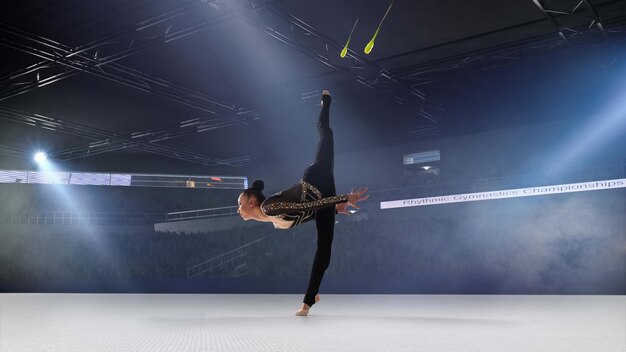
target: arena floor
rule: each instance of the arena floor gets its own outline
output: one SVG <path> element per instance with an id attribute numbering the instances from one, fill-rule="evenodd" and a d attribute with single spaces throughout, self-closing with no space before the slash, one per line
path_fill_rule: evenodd
<path id="1" fill-rule="evenodd" d="M 1 294 L 0 299 L 0 352 L 49 351 L 82 352 L 125 351 L 291 351 L 499 351 L 626 352 L 626 296 L 400 295 L 322 295 L 322 301 L 313 307 L 308 317 L 295 317 L 294 313 L 302 297 L 297 295 L 70 294 Z"/>

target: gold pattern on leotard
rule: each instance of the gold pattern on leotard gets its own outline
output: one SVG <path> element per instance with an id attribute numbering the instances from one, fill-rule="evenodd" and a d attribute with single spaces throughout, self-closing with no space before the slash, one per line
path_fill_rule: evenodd
<path id="1" fill-rule="evenodd" d="M 345 202 L 349 199 L 347 195 L 338 195 L 336 196 L 328 197 L 320 199 L 314 201 L 304 202 L 276 202 L 269 204 L 263 206 L 263 211 L 267 214 L 277 210 L 288 212 L 291 211 L 302 211 L 314 209 L 318 208 L 322 208 L 326 205 L 330 206 L 334 204 Z"/>
<path id="2" fill-rule="evenodd" d="M 322 198 L 321 192 L 314 186 L 305 181 L 301 181 L 301 183 L 303 186 L 302 198 L 301 201 L 305 201 L 306 199 L 307 190 L 312 191 L 318 199 Z"/>
<path id="3" fill-rule="evenodd" d="M 314 186 L 305 181 L 300 180 L 300 189 L 301 193 L 300 202 L 285 202 L 281 201 L 273 202 L 264 202 L 261 206 L 263 212 L 270 216 L 276 216 L 284 220 L 293 221 L 291 228 L 295 227 L 313 215 L 317 209 L 348 201 L 348 195 L 339 195 L 323 198 L 321 192 Z M 273 196 L 280 196 L 282 192 L 278 192 Z M 313 199 L 308 202 L 307 199 Z"/>

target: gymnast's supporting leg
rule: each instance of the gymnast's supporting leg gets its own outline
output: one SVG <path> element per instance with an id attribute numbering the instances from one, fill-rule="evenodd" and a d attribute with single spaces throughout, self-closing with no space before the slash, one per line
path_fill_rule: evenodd
<path id="1" fill-rule="evenodd" d="M 331 250 L 334 233 L 335 217 L 335 210 L 332 206 L 318 210 L 316 219 L 317 237 L 317 247 L 312 269 L 308 287 L 303 302 L 310 307 L 315 303 L 315 299 L 318 292 L 324 274 L 329 265 L 331 257 Z"/>

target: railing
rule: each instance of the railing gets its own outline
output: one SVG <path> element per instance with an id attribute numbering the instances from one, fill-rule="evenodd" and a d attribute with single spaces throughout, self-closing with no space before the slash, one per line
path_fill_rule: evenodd
<path id="1" fill-rule="evenodd" d="M 162 221 L 164 215 L 151 213 L 126 213 L 104 212 L 77 212 L 55 211 L 16 211 L 12 212 L 0 212 L 0 223 L 7 224 L 53 225 L 92 225 L 96 224 L 121 225 L 128 225 L 151 224 L 157 221 Z"/>
<path id="2" fill-rule="evenodd" d="M 230 206 L 228 207 L 222 207 L 206 209 L 192 210 L 187 211 L 171 212 L 166 214 L 166 221 L 179 221 L 197 219 L 206 218 L 210 218 L 228 216 L 236 215 L 238 206 Z"/>
<path id="3" fill-rule="evenodd" d="M 237 206 L 230 206 L 228 207 L 223 207 L 174 212 L 171 212 L 164 215 L 156 213 L 104 212 L 79 212 L 57 211 L 18 211 L 0 212 L 0 223 L 9 224 L 57 225 L 103 224 L 109 224 L 113 225 L 120 224 L 137 224 L 139 223 L 152 224 L 156 222 L 169 222 L 219 217 L 232 216 L 237 214 Z"/>
<path id="4" fill-rule="evenodd" d="M 117 174 L 62 171 L 34 171 L 6 170 L 0 169 L 0 183 L 17 184 L 37 184 L 111 186 L 154 187 L 181 188 L 218 189 L 243 189 L 247 188 L 247 177 L 231 176 L 183 175 L 153 174 Z"/>
<path id="5" fill-rule="evenodd" d="M 247 254 L 250 247 L 276 234 L 275 232 L 255 240 L 229 251 L 214 257 L 201 263 L 188 267 L 187 272 L 187 278 L 193 278 L 214 270 L 220 268 L 222 268 L 229 264 L 233 265 L 240 259 L 244 258 Z M 239 269 L 245 269 L 247 263 L 242 263 L 234 267 L 235 276 L 240 276 L 244 275 Z"/>

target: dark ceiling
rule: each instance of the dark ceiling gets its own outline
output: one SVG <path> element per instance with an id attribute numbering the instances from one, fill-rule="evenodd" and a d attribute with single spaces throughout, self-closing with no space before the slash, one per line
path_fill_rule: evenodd
<path id="1" fill-rule="evenodd" d="M 138 160 L 182 167 L 189 165 L 233 169 L 288 156 L 310 156 L 317 137 L 315 123 L 322 89 L 330 89 L 333 95 L 332 125 L 335 130 L 337 153 L 515 125 L 553 118 L 576 118 L 600 103 L 622 67 L 626 26 L 626 1 L 468 0 L 429 1 L 395 0 L 369 55 L 362 52 L 391 2 L 354 0 L 282 1 L 181 0 L 137 1 L 30 1 L 4 0 L 0 6 L 0 146 L 3 166 L 24 165 L 33 150 L 43 148 L 56 159 L 84 169 L 133 169 Z M 342 60 L 339 55 L 358 16 L 348 55 Z"/>

